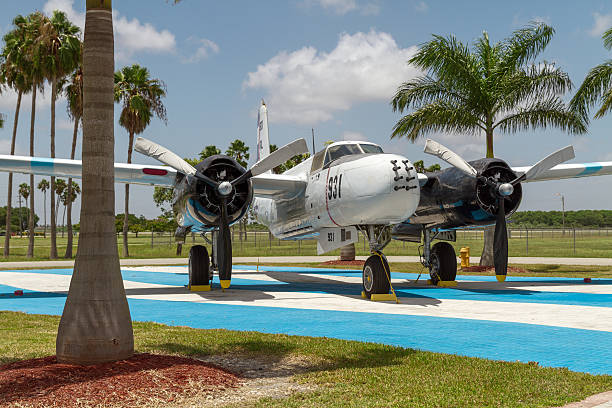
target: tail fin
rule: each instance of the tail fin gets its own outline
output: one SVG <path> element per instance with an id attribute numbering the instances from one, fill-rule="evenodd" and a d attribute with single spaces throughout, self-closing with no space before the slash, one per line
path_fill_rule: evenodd
<path id="1" fill-rule="evenodd" d="M 268 129 L 268 125 L 267 108 L 263 99 L 262 99 L 260 108 L 258 112 L 257 131 L 257 161 L 259 161 L 266 157 L 270 155 L 270 147 Z"/>

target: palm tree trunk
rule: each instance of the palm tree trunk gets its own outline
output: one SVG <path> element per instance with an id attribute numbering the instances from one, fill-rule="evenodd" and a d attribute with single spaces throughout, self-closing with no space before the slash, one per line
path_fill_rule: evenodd
<path id="1" fill-rule="evenodd" d="M 35 188 L 34 179 L 34 175 L 30 175 L 30 209 L 28 218 L 29 240 L 27 254 L 27 258 L 32 258 L 34 251 L 34 195 Z M 33 157 L 34 155 L 34 137 L 35 123 L 36 101 L 37 90 L 36 86 L 33 86 L 32 96 L 31 117 L 30 142 L 30 156 Z"/>
<path id="2" fill-rule="evenodd" d="M 47 193 L 45 189 L 44 194 L 44 209 L 43 207 L 44 215 L 44 230 L 43 235 L 45 239 L 46 237 L 47 219 L 46 214 L 46 193 Z"/>
<path id="3" fill-rule="evenodd" d="M 21 195 L 19 195 L 19 215 L 20 237 L 24 236 L 23 235 L 23 225 L 22 214 Z"/>
<path id="4" fill-rule="evenodd" d="M 69 259 L 72 258 L 73 235 L 72 220 L 72 182 L 72 178 L 68 178 L 68 193 L 69 201 L 68 199 L 67 218 L 68 234 L 66 251 L 64 257 Z M 78 134 L 79 118 L 75 118 L 74 125 L 71 155 L 70 159 L 74 159 Z"/>
<path id="5" fill-rule="evenodd" d="M 481 256 L 479 266 L 494 266 L 494 245 L 493 247 L 495 227 L 493 226 L 489 226 L 484 229 L 484 235 L 483 250 Z M 494 158 L 493 147 L 493 129 L 489 127 L 486 132 L 486 140 L 487 158 Z"/>
<path id="6" fill-rule="evenodd" d="M 9 172 L 8 183 L 7 203 L 6 224 L 6 230 L 4 252 L 4 256 L 8 257 L 10 253 L 11 222 L 12 189 L 13 179 L 13 174 Z M 11 142 L 11 150 L 10 154 L 14 156 L 15 149 L 17 128 L 22 96 L 23 92 L 19 90 L 17 101 L 14 122 L 13 132 Z"/>
<path id="7" fill-rule="evenodd" d="M 83 167 L 81 214 L 81 227 L 77 254 L 74 270 L 66 303 L 59 327 L 56 348 L 58 363 L 91 364 L 124 359 L 133 356 L 134 344 L 130 313 L 121 276 L 115 233 L 114 198 L 114 100 L 113 96 L 114 76 L 113 30 L 111 0 L 86 0 L 87 7 L 84 42 L 83 68 L 84 72 Z"/>
<path id="8" fill-rule="evenodd" d="M 50 227 L 51 237 L 50 258 L 54 259 L 58 257 L 56 240 L 57 236 L 56 223 L 57 216 L 53 209 L 55 206 L 55 177 L 51 177 L 50 185 L 51 193 L 51 229 Z M 52 88 L 51 93 L 51 128 L 50 132 L 51 146 L 51 158 L 55 158 L 55 107 L 56 103 L 57 81 L 55 77 L 51 81 Z"/>
<path id="9" fill-rule="evenodd" d="M 125 184 L 125 204 L 124 211 L 123 234 L 123 251 L 124 257 L 129 257 L 128 240 L 129 218 L 129 184 Z M 131 129 L 129 135 L 128 152 L 127 163 L 131 163 L 131 159 L 133 147 L 134 133 Z"/>

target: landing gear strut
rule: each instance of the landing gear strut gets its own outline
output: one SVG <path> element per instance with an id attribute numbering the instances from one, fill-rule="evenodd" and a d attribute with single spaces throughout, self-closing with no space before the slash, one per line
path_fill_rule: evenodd
<path id="1" fill-rule="evenodd" d="M 361 232 L 365 235 L 369 243 L 370 250 L 372 254 L 365 262 L 362 275 L 362 280 L 363 292 L 366 298 L 370 299 L 373 294 L 388 294 L 391 287 L 390 282 L 390 271 L 388 263 L 385 256 L 381 252 L 391 240 L 391 228 L 387 226 L 378 226 L 369 225 L 360 228 Z"/>
<path id="2" fill-rule="evenodd" d="M 429 229 L 424 229 L 423 233 L 424 239 L 424 252 L 421 258 L 421 262 L 430 272 L 430 279 L 432 284 L 436 285 L 441 281 L 453 281 L 456 279 L 457 267 L 456 255 L 453 246 L 446 242 L 439 242 L 432 246 L 431 241 L 435 238 L 437 233 Z"/>

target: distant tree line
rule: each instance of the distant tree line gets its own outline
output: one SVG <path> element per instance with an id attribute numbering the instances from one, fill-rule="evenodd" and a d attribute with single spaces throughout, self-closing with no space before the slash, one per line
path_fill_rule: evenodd
<path id="1" fill-rule="evenodd" d="M 600 228 L 612 227 L 612 210 L 581 210 L 577 211 L 565 211 L 565 227 Z M 511 226 L 532 227 L 556 227 L 561 228 L 563 225 L 563 213 L 560 211 L 520 211 L 512 215 L 510 219 Z"/>

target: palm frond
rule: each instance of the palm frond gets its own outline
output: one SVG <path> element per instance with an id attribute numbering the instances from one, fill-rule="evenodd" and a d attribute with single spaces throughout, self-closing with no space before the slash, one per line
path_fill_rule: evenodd
<path id="1" fill-rule="evenodd" d="M 580 87 L 570 102 L 570 108 L 581 115 L 586 120 L 588 120 L 588 114 L 591 107 L 606 93 L 610 90 L 612 83 L 612 60 L 609 60 L 595 67 L 590 70 Z"/>
<path id="2" fill-rule="evenodd" d="M 612 49 L 612 27 L 605 31 L 602 36 L 604 44 L 604 45 L 608 50 Z"/>
<path id="3" fill-rule="evenodd" d="M 501 63 L 501 67 L 505 70 L 513 70 L 520 67 L 529 62 L 534 60 L 545 48 L 553 37 L 555 31 L 552 27 L 542 23 L 534 23 L 513 32 L 512 36 L 505 40 L 505 48 L 504 57 Z"/>
<path id="4" fill-rule="evenodd" d="M 564 103 L 557 97 L 550 97 L 549 99 L 537 101 L 524 108 L 520 108 L 517 112 L 506 117 L 499 121 L 494 127 L 504 132 L 513 132 L 522 131 L 539 128 L 545 129 L 549 126 L 553 126 L 574 134 L 581 134 L 587 131 L 586 123 L 580 115 L 573 111 L 565 108 Z"/>
<path id="5" fill-rule="evenodd" d="M 439 102 L 426 105 L 403 117 L 397 122 L 393 129 L 391 138 L 400 137 L 405 137 L 414 142 L 420 137 L 432 132 L 441 131 L 446 132 L 469 133 L 474 134 L 484 129 L 479 118 L 460 105 L 454 105 L 449 103 Z"/>
<path id="6" fill-rule="evenodd" d="M 394 113 L 396 111 L 402 112 L 407 109 L 412 108 L 417 108 L 423 105 L 436 101 L 442 101 L 468 104 L 467 98 L 455 91 L 446 87 L 443 83 L 428 76 L 423 76 L 417 78 L 410 82 L 403 83 L 398 89 L 391 102 Z"/>

